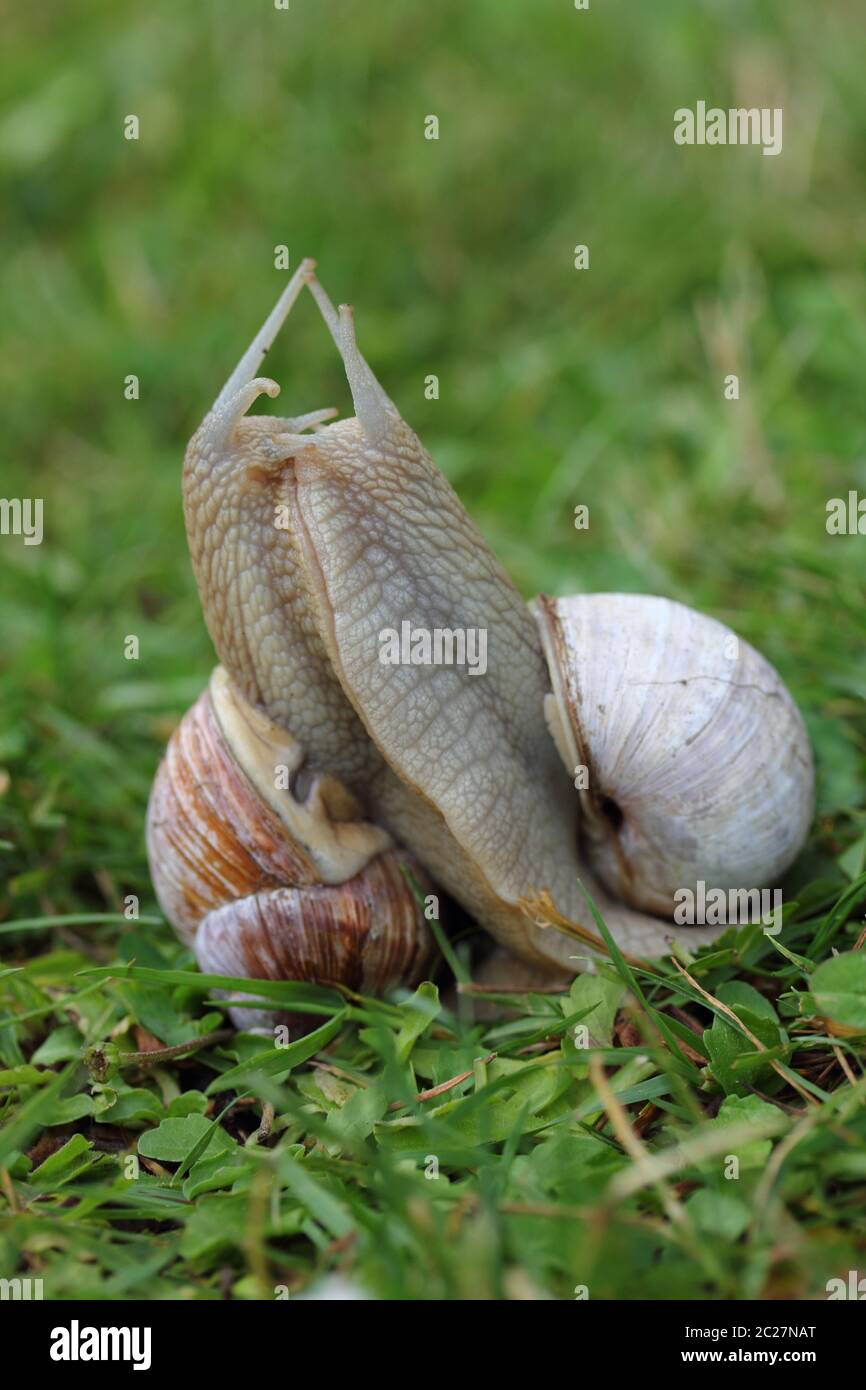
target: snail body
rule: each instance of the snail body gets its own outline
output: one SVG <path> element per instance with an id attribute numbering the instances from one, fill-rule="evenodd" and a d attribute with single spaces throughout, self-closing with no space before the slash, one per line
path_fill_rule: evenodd
<path id="1" fill-rule="evenodd" d="M 194 722 L 180 731 L 158 775 L 149 813 L 148 845 L 157 893 L 169 920 L 195 945 L 201 964 L 218 959 L 281 978 L 318 978 L 321 967 L 274 912 L 319 902 L 370 873 L 369 913 L 396 941 L 383 977 L 418 975 L 427 937 L 415 903 L 379 902 L 397 856 L 405 854 L 513 952 L 532 965 L 573 973 L 580 947 L 556 921 L 586 933 L 585 885 L 622 943 L 642 955 L 659 954 L 673 935 L 671 892 L 697 878 L 779 875 L 800 849 L 812 814 L 812 761 L 802 721 L 776 673 L 752 649 L 722 666 L 726 628 L 665 600 L 609 595 L 540 600 L 528 608 L 450 487 L 377 381 L 357 348 L 351 309 L 336 312 L 305 261 L 189 443 L 184 466 L 184 507 L 191 557 L 206 621 L 221 664 Z M 343 360 L 357 416 L 332 423 L 330 409 L 289 419 L 245 414 L 258 396 L 278 394 L 276 383 L 255 373 L 303 284 L 308 284 Z M 228 768 L 241 768 L 244 827 L 237 850 L 212 860 L 223 833 L 210 829 L 203 842 L 174 828 L 181 815 L 192 824 L 206 813 L 175 784 L 196 784 L 193 762 L 207 745 L 206 765 L 220 786 Z M 484 675 L 459 665 L 383 664 L 379 638 L 408 621 L 414 630 L 484 631 L 488 648 Z M 256 801 L 261 809 L 260 843 L 285 839 L 265 879 L 256 885 L 247 862 Z M 232 837 L 237 831 L 214 790 L 207 805 Z M 576 794 L 572 782 L 577 764 L 587 766 L 590 786 Z M 288 767 L 288 788 L 274 789 L 274 767 Z M 267 929 L 261 925 L 264 893 L 270 893 Z M 256 933 L 269 944 L 255 955 Z"/>

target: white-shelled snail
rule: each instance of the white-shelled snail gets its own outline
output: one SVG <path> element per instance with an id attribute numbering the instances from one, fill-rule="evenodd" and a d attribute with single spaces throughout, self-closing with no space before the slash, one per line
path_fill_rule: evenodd
<path id="1" fill-rule="evenodd" d="M 760 655 L 716 622 L 666 599 L 619 595 L 542 598 L 527 608 L 450 487 L 374 377 L 356 345 L 351 309 L 333 307 L 305 261 L 187 446 L 183 491 L 189 547 L 204 614 L 222 666 L 176 732 L 157 775 L 148 815 L 148 849 L 155 888 L 165 913 L 208 971 L 280 978 L 339 978 L 371 990 L 418 976 L 426 960 L 428 928 L 400 864 L 408 861 L 425 894 L 440 885 L 509 949 L 536 967 L 573 973 L 580 944 L 544 919 L 592 928 L 579 880 L 592 892 L 618 940 L 638 955 L 658 955 L 674 935 L 704 941 L 711 930 L 673 928 L 673 894 L 702 880 L 716 887 L 773 887 L 805 841 L 814 806 L 812 757 L 800 714 L 776 673 Z M 357 416 L 328 424 L 334 410 L 288 419 L 245 414 L 259 394 L 278 395 L 276 383 L 255 373 L 303 285 L 308 284 L 344 362 Z M 453 664 L 382 664 L 379 639 L 408 622 L 414 632 L 486 633 L 486 670 Z"/>

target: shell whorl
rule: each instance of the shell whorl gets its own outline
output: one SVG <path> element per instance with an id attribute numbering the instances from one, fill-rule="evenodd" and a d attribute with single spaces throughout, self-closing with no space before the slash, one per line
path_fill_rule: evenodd
<path id="1" fill-rule="evenodd" d="M 147 846 L 154 886 L 164 913 L 207 972 L 284 980 L 333 981 L 373 993 L 421 978 L 433 942 L 410 878 L 422 896 L 434 892 L 430 880 L 418 862 L 379 827 L 363 820 L 360 804 L 335 779 L 325 776 L 306 780 L 303 798 L 293 790 L 292 778 L 303 766 L 302 750 L 287 732 L 241 698 L 218 667 L 209 685 L 175 729 L 153 784 L 147 818 Z M 236 1010 L 236 1023 L 250 1027 L 250 1011 Z M 289 782 L 284 790 L 275 790 L 278 779 Z"/>

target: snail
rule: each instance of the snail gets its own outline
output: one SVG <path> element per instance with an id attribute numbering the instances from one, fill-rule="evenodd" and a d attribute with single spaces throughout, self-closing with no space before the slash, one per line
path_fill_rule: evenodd
<path id="1" fill-rule="evenodd" d="M 526 606 L 452 489 L 374 376 L 357 346 L 351 308 L 335 308 L 305 260 L 189 442 L 184 461 L 183 500 L 189 550 L 205 619 L 220 662 L 205 693 L 180 722 L 156 775 L 148 810 L 147 843 L 154 887 L 164 912 L 206 971 L 243 976 L 337 981 L 373 992 L 420 977 L 430 957 L 429 906 L 443 889 L 512 953 L 537 972 L 572 973 L 597 940 L 584 891 L 591 893 L 618 943 L 644 957 L 661 954 L 676 936 L 693 944 L 712 938 L 712 928 L 673 928 L 675 893 L 702 880 L 719 888 L 775 884 L 802 848 L 813 814 L 813 763 L 808 737 L 795 703 L 769 662 L 721 624 L 666 598 L 608 594 L 538 599 Z M 342 359 L 356 414 L 344 420 L 331 408 L 291 418 L 246 413 L 260 395 L 277 396 L 278 383 L 255 374 L 304 285 L 309 288 Z M 430 659 L 430 643 L 405 649 L 396 664 L 383 658 L 383 634 L 444 634 L 446 659 Z M 453 659 L 462 634 L 485 634 L 485 668 Z"/>

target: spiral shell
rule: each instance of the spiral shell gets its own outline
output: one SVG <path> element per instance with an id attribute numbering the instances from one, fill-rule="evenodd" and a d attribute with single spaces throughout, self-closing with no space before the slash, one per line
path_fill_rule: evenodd
<path id="1" fill-rule="evenodd" d="M 421 902 L 434 892 L 426 873 L 410 854 L 395 845 L 385 830 L 363 820 L 359 802 L 333 777 L 303 777 L 303 754 L 293 737 L 240 697 L 219 667 L 209 685 L 175 730 L 153 783 L 147 818 L 147 847 L 155 890 L 163 912 L 207 972 L 246 977 L 344 984 L 361 992 L 380 993 L 399 983 L 412 984 L 422 977 L 433 944 Z M 269 1026 L 280 1016 L 238 1008 L 231 1015 L 244 1028 Z"/>
<path id="2" fill-rule="evenodd" d="M 544 711 L 561 755 L 580 791 L 583 848 L 595 872 L 618 899 L 650 913 L 671 917 L 678 890 L 695 890 L 698 882 L 720 889 L 775 887 L 804 844 L 814 810 L 814 773 L 810 745 L 800 714 L 777 673 L 758 652 L 720 623 L 668 599 L 640 595 L 598 594 L 537 600 L 536 609 L 554 687 Z"/>

